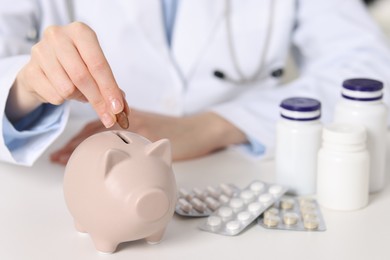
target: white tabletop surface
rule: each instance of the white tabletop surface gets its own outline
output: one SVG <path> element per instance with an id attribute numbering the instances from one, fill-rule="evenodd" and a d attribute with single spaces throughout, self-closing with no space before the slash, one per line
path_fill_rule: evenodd
<path id="1" fill-rule="evenodd" d="M 197 228 L 202 219 L 192 219 L 174 216 L 161 243 L 152 246 L 141 240 L 120 244 L 116 253 L 109 255 L 100 254 L 95 249 L 89 236 L 80 234 L 74 230 L 72 219 L 64 203 L 62 185 L 64 168 L 49 162 L 49 154 L 70 138 L 72 133 L 79 129 L 80 123 L 73 122 L 57 142 L 30 168 L 0 163 L 0 260 L 26 260 L 129 259 L 164 259 L 168 260 L 215 259 L 322 259 L 364 260 L 390 259 L 390 190 L 388 178 L 385 189 L 381 192 L 370 196 L 369 206 L 361 210 L 349 212 L 340 212 L 322 209 L 327 227 L 326 232 L 303 232 L 268 230 L 254 224 L 237 236 L 231 237 L 218 235 L 202 231 Z M 240 187 L 244 188 L 254 179 L 273 181 L 273 162 L 269 160 L 253 160 L 233 150 L 228 150 L 201 159 L 173 164 L 178 186 L 188 188 L 215 185 L 225 182 L 233 183 Z"/>

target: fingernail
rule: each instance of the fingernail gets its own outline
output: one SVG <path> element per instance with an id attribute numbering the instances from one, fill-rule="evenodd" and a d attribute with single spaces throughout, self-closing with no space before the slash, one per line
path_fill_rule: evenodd
<path id="1" fill-rule="evenodd" d="M 101 116 L 101 120 L 105 127 L 108 128 L 109 128 L 115 124 L 115 120 L 107 113 L 105 113 Z"/>
<path id="2" fill-rule="evenodd" d="M 111 99 L 111 103 L 112 111 L 114 114 L 118 114 L 118 113 L 122 112 L 123 108 L 123 104 L 119 100 L 114 98 L 115 99 Z"/>

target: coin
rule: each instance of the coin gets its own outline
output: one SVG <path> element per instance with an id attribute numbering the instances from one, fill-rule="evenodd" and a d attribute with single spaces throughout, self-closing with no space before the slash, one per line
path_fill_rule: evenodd
<path id="1" fill-rule="evenodd" d="M 122 129 L 128 129 L 129 125 L 128 117 L 127 116 L 125 112 L 123 111 L 117 114 L 116 115 L 116 120 L 119 125 Z"/>

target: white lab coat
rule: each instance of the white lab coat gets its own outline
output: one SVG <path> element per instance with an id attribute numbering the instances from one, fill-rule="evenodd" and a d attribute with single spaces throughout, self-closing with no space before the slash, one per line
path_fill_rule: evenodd
<path id="1" fill-rule="evenodd" d="M 342 81 L 350 77 L 370 77 L 390 82 L 390 55 L 379 30 L 369 17 L 359 0 L 232 0 L 232 20 L 233 44 L 238 57 L 239 65 L 248 77 L 257 69 L 267 33 L 270 2 L 275 1 L 275 10 L 272 16 L 273 24 L 262 77 L 246 85 L 235 85 L 212 76 L 213 70 L 220 69 L 233 78 L 238 78 L 227 43 L 225 0 L 182 0 L 178 7 L 170 51 L 164 30 L 160 0 L 76 0 L 69 3 L 65 0 L 0 0 L 0 85 L 2 93 L 0 100 L 0 113 L 3 113 L 7 97 L 7 92 L 15 78 L 16 74 L 29 59 L 30 48 L 40 37 L 47 26 L 54 24 L 61 25 L 75 20 L 84 22 L 96 31 L 103 50 L 111 66 L 119 86 L 125 91 L 129 105 L 139 109 L 176 116 L 187 115 L 206 110 L 214 111 L 233 123 L 250 137 L 265 145 L 270 152 L 273 146 L 275 121 L 279 118 L 278 105 L 283 98 L 294 96 L 308 96 L 320 99 L 323 106 L 323 119 L 327 122 L 331 121 L 334 105 L 338 98 Z M 292 82 L 283 85 L 280 78 L 269 76 L 274 69 L 285 68 L 288 54 L 292 47 L 300 69 L 300 77 Z M 26 149 L 26 158 L 36 158 L 59 133 L 60 129 L 57 133 L 50 133 L 45 145 L 40 142 L 38 149 Z M 15 162 L 0 136 L 0 160 Z M 79 113 L 87 113 L 78 109 Z"/>

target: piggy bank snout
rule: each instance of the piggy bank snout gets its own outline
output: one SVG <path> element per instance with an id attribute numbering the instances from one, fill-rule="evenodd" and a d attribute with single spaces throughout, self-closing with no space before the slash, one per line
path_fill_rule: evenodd
<path id="1" fill-rule="evenodd" d="M 165 191 L 164 190 L 157 188 L 147 190 L 140 194 L 136 201 L 136 205 L 135 206 L 137 215 L 145 221 L 149 222 L 153 222 L 158 220 L 162 218 L 166 215 L 169 210 L 170 206 L 170 201 Z"/>

